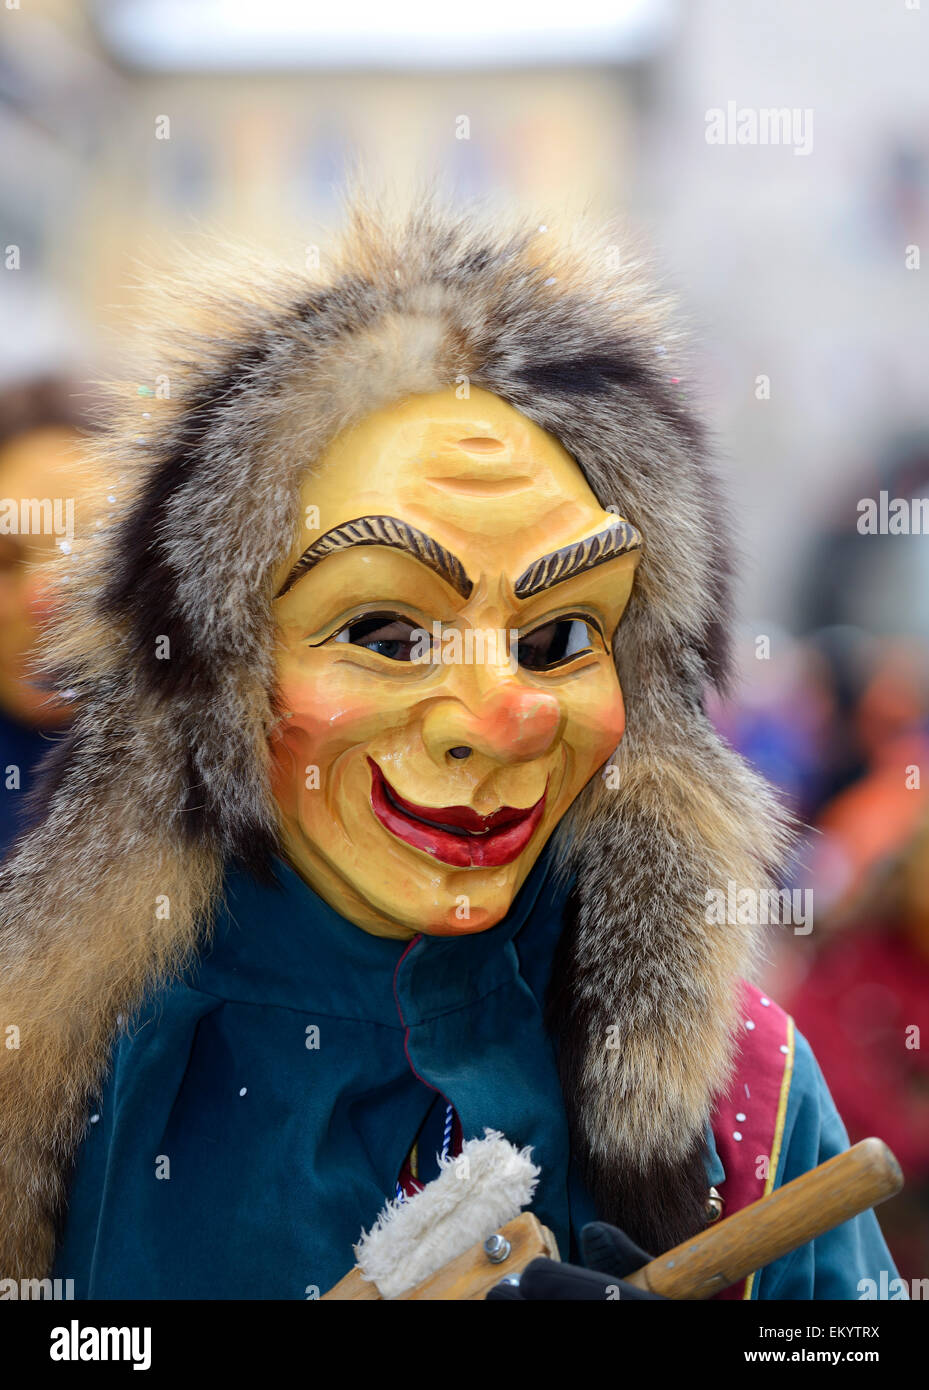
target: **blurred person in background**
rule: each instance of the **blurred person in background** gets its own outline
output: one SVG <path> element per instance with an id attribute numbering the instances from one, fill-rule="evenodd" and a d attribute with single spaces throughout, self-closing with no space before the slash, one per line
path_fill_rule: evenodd
<path id="1" fill-rule="evenodd" d="M 51 593 L 41 567 L 61 545 L 69 546 L 77 500 L 87 484 L 79 452 L 86 415 L 63 381 L 51 378 L 35 378 L 0 390 L 0 856 L 26 822 L 27 795 L 36 765 L 70 717 L 71 709 L 59 693 L 41 686 L 32 669 L 42 628 L 48 616 Z"/>
<path id="2" fill-rule="evenodd" d="M 742 630 L 735 650 L 739 673 L 737 698 L 710 699 L 707 706 L 717 730 L 778 789 L 791 812 L 800 822 L 809 822 L 819 805 L 828 781 L 837 716 L 837 697 L 831 671 L 818 650 L 807 641 L 793 637 L 782 629 L 768 626 L 770 631 L 764 634 Z"/>
<path id="3" fill-rule="evenodd" d="M 869 670 L 849 718 L 849 741 L 858 751 L 862 760 L 861 773 L 821 807 L 814 823 L 819 833 L 810 844 L 810 863 L 820 912 L 843 914 L 849 897 L 854 898 L 875 868 L 906 849 L 925 810 L 925 791 L 921 784 L 921 771 L 929 766 L 929 660 L 921 644 L 904 637 L 873 640 Z"/>
<path id="4" fill-rule="evenodd" d="M 929 1257 L 929 1060 L 921 1042 L 929 1033 L 929 819 L 924 796 L 917 801 L 915 789 L 910 795 L 923 814 L 916 829 L 888 855 L 875 855 L 846 906 L 821 925 L 819 949 L 787 1004 L 814 1049 L 853 1142 L 876 1132 L 885 1138 L 897 1156 L 907 1180 L 903 1196 L 889 1205 L 884 1214 L 885 1234 L 903 1277 L 923 1277 Z"/>

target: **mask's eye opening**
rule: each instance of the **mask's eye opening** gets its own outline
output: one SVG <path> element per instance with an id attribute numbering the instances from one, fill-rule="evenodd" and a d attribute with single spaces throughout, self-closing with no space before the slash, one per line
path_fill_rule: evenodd
<path id="1" fill-rule="evenodd" d="M 597 625 L 588 616 L 566 615 L 543 624 L 518 639 L 517 661 L 524 669 L 536 671 L 552 670 L 580 655 L 594 650 L 595 634 L 599 632 Z"/>
<path id="2" fill-rule="evenodd" d="M 416 622 L 400 614 L 390 613 L 361 614 L 349 622 L 330 640 L 359 646 L 395 661 L 412 661 L 414 648 L 421 645 L 423 630 Z"/>

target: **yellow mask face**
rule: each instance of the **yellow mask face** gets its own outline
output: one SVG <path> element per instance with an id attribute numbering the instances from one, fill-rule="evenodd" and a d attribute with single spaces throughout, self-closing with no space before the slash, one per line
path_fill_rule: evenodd
<path id="1" fill-rule="evenodd" d="M 305 881 L 348 920 L 377 935 L 464 934 L 488 929 L 502 919 L 557 823 L 622 738 L 626 716 L 610 644 L 630 595 L 640 540 L 632 527 L 601 507 L 574 461 L 556 440 L 503 400 L 478 389 L 460 401 L 451 388 L 378 411 L 337 436 L 301 489 L 306 529 L 276 577 L 277 679 L 284 716 L 271 741 L 275 791 L 287 854 Z"/>

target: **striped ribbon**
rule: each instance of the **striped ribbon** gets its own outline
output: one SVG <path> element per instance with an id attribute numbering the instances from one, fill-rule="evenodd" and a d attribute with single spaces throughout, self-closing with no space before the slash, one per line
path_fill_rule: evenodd
<path id="1" fill-rule="evenodd" d="M 447 1103 L 446 1108 L 441 1159 L 443 1163 L 448 1157 L 451 1144 L 454 1111 L 451 1103 Z M 406 1195 L 399 1180 L 396 1184 L 396 1199 L 401 1202 L 406 1201 Z"/>

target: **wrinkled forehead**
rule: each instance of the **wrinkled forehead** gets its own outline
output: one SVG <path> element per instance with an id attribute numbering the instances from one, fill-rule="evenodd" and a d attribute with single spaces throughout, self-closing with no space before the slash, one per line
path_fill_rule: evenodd
<path id="1" fill-rule="evenodd" d="M 474 387 L 464 400 L 451 388 L 377 411 L 338 436 L 307 475 L 301 491 L 304 518 L 312 524 L 303 528 L 290 561 L 317 535 L 365 514 L 395 516 L 427 533 L 462 558 L 470 570 L 519 569 L 541 552 L 582 536 L 612 519 L 598 502 L 577 464 L 557 440 L 504 400 Z"/>

